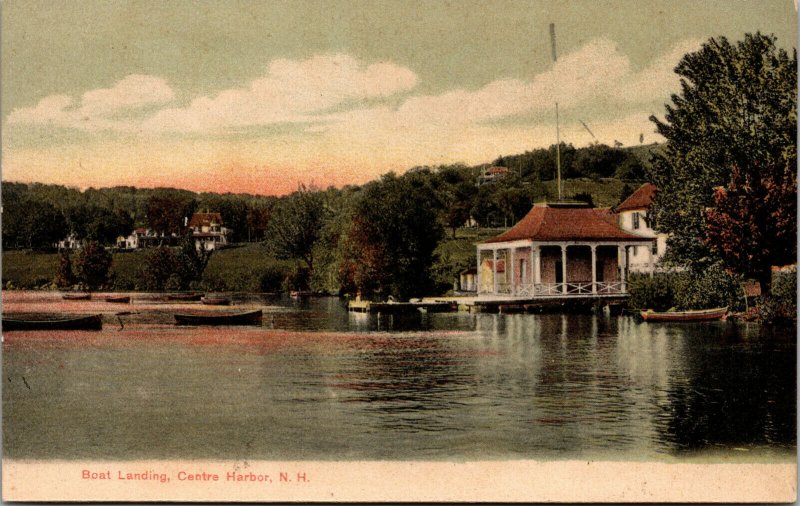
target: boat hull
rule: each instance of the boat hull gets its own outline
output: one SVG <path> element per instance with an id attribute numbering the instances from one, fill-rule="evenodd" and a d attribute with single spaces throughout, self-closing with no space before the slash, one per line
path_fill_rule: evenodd
<path id="1" fill-rule="evenodd" d="M 181 325 L 260 325 L 263 315 L 262 310 L 257 310 L 243 313 L 229 314 L 207 314 L 203 315 L 195 314 L 174 314 L 176 324 Z"/>
<path id="2" fill-rule="evenodd" d="M 202 294 L 170 294 L 166 295 L 166 300 L 177 301 L 200 301 L 202 297 Z"/>
<path id="3" fill-rule="evenodd" d="M 640 314 L 643 320 L 653 322 L 686 322 L 709 321 L 718 320 L 724 317 L 727 313 L 727 307 L 704 310 L 690 311 L 662 312 L 646 311 L 641 311 Z"/>
<path id="4" fill-rule="evenodd" d="M 115 296 L 110 296 L 105 299 L 106 302 L 113 303 L 130 303 L 132 297 L 128 296 L 121 296 L 113 297 Z"/>
<path id="5" fill-rule="evenodd" d="M 2 330 L 7 331 L 36 330 L 102 330 L 102 315 L 98 314 L 96 315 L 88 315 L 71 318 L 60 318 L 56 317 L 50 318 L 15 318 L 12 316 L 4 316 L 2 319 Z"/>
<path id="6" fill-rule="evenodd" d="M 231 301 L 227 298 L 217 297 L 203 297 L 200 299 L 202 304 L 207 305 L 214 305 L 221 306 L 219 305 L 225 306 L 230 305 Z"/>
<path id="7" fill-rule="evenodd" d="M 90 300 L 91 298 L 91 294 L 87 293 L 77 293 L 73 294 L 63 294 L 62 297 L 65 300 Z"/>

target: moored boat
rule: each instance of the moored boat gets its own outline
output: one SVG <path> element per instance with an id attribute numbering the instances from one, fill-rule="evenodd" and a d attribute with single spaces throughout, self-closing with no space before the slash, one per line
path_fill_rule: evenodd
<path id="1" fill-rule="evenodd" d="M 65 300 L 91 300 L 91 293 L 76 292 L 74 293 L 64 293 L 61 297 Z"/>
<path id="2" fill-rule="evenodd" d="M 175 314 L 176 324 L 181 325 L 260 325 L 263 315 L 262 310 L 255 310 L 241 313 L 218 313 L 196 314 Z"/>
<path id="3" fill-rule="evenodd" d="M 689 322 L 719 320 L 727 314 L 728 307 L 700 310 L 674 311 L 661 312 L 657 312 L 650 310 L 640 312 L 642 319 L 646 321 L 673 322 Z"/>
<path id="4" fill-rule="evenodd" d="M 100 314 L 90 315 L 79 315 L 67 316 L 60 314 L 20 315 L 9 314 L 2 317 L 2 329 L 5 331 L 28 330 L 102 330 L 102 317 Z"/>
<path id="5" fill-rule="evenodd" d="M 202 297 L 202 294 L 196 293 L 173 293 L 171 294 L 167 294 L 166 297 L 167 300 L 178 301 L 200 301 Z"/>
<path id="6" fill-rule="evenodd" d="M 128 296 L 116 296 L 110 295 L 112 296 L 107 296 L 105 299 L 106 302 L 115 303 L 130 303 L 132 297 Z"/>
<path id="7" fill-rule="evenodd" d="M 200 299 L 203 304 L 208 305 L 230 305 L 231 301 L 230 298 L 222 296 L 205 296 Z"/>

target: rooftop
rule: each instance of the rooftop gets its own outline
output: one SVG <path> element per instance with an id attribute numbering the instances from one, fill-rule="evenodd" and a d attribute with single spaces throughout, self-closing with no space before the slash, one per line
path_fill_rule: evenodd
<path id="1" fill-rule="evenodd" d="M 222 225 L 223 223 L 222 218 L 220 213 L 216 212 L 210 212 L 208 213 L 194 213 L 188 225 L 190 227 L 195 227 L 210 226 L 212 222 L 218 225 Z"/>
<path id="2" fill-rule="evenodd" d="M 617 213 L 618 212 L 647 209 L 651 204 L 656 192 L 656 186 L 650 183 L 645 183 L 635 191 L 616 208 Z"/>
<path id="3" fill-rule="evenodd" d="M 483 243 L 495 243 L 519 240 L 550 241 L 600 240 L 635 241 L 652 241 L 652 238 L 646 238 L 626 232 L 619 227 L 607 209 L 599 209 L 576 205 L 543 203 L 535 205 L 528 214 L 509 230 Z"/>

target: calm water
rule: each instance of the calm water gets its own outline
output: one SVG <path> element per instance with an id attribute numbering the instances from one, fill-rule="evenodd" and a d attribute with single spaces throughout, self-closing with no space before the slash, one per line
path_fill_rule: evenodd
<path id="1" fill-rule="evenodd" d="M 766 332 L 757 325 L 709 324 L 647 324 L 626 316 L 418 314 L 403 318 L 348 314 L 339 299 L 325 298 L 302 302 L 272 298 L 237 300 L 239 308 L 262 307 L 265 311 L 263 327 L 227 328 L 174 327 L 172 313 L 201 308 L 188 304 L 162 304 L 140 300 L 122 307 L 98 301 L 63 303 L 55 293 L 3 293 L 4 311 L 61 311 L 106 313 L 104 331 L 67 333 L 11 332 L 3 337 L 3 446 L 7 458 L 118 459 L 122 458 L 327 459 L 548 459 L 593 458 L 668 460 L 701 454 L 735 458 L 791 459 L 796 445 L 796 342 L 794 329 Z M 139 314 L 122 316 L 122 328 L 114 311 L 133 311 Z"/>

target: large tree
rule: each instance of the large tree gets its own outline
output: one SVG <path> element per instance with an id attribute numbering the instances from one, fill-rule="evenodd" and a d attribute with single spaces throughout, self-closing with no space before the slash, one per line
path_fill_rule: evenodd
<path id="1" fill-rule="evenodd" d="M 436 198 L 431 187 L 415 173 L 399 177 L 389 173 L 379 181 L 366 185 L 352 212 L 352 224 L 341 244 L 343 251 L 340 270 L 344 287 L 352 285 L 364 292 L 377 292 L 383 295 L 393 295 L 403 299 L 414 295 L 418 296 L 425 295 L 433 286 L 430 270 L 433 263 L 434 251 L 444 233 L 434 205 Z"/>
<path id="2" fill-rule="evenodd" d="M 710 39 L 698 51 L 684 56 L 674 71 L 681 77 L 681 93 L 672 96 L 663 121 L 651 116 L 659 133 L 668 140 L 666 148 L 656 156 L 650 176 L 658 188 L 651 211 L 651 217 L 660 231 L 669 233 L 667 260 L 700 270 L 723 258 L 728 268 L 736 272 L 747 274 L 758 271 L 763 282 L 770 263 L 785 259 L 784 241 L 795 242 L 794 227 L 783 220 L 781 233 L 769 232 L 775 227 L 780 204 L 793 200 L 792 196 L 765 201 L 764 185 L 795 193 L 794 185 L 785 183 L 796 179 L 796 151 L 797 63 L 796 50 L 791 53 L 777 47 L 775 38 L 758 33 L 746 35 L 743 41 L 732 43 L 723 37 Z M 724 253 L 738 248 L 754 265 L 745 269 L 745 263 Z M 724 228 L 741 229 L 739 237 L 720 233 Z M 782 251 L 778 256 L 762 255 L 758 250 Z M 748 225 L 734 223 L 743 219 L 750 220 Z M 727 188 L 722 194 L 714 191 L 720 187 Z M 725 246 L 720 241 L 736 241 Z"/>
<path id="3" fill-rule="evenodd" d="M 269 231 L 267 235 L 267 245 L 278 258 L 287 259 L 300 259 L 305 262 L 309 272 L 313 272 L 314 266 L 314 246 L 320 236 L 321 231 L 330 213 L 326 205 L 323 193 L 314 189 L 302 188 L 276 203 L 269 224 Z"/>

